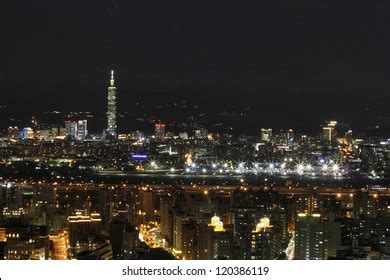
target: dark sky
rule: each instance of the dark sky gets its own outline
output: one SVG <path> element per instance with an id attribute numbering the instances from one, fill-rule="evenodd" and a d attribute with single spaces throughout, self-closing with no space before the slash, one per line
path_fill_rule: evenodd
<path id="1" fill-rule="evenodd" d="M 2 0 L 0 6 L 0 93 L 4 103 L 20 102 L 22 107 L 40 103 L 51 106 L 63 105 L 71 110 L 75 103 L 93 106 L 90 101 L 105 94 L 109 70 L 113 67 L 117 70 L 122 99 L 131 102 L 132 98 L 160 92 L 194 98 L 194 94 L 203 94 L 215 101 L 223 95 L 235 98 L 243 95 L 250 102 L 272 99 L 275 94 L 286 97 L 290 105 L 311 106 L 320 100 L 327 100 L 328 96 L 339 96 L 346 105 L 382 96 L 386 101 L 389 89 L 388 69 L 389 57 L 389 6 L 388 1 L 275 0 L 263 1 L 191 1 L 70 0 L 64 1 L 42 0 Z"/>

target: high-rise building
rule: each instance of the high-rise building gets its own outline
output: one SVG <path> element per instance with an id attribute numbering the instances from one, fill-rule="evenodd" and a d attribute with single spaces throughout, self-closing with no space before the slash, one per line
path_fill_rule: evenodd
<path id="1" fill-rule="evenodd" d="M 155 124 L 155 137 L 159 140 L 164 140 L 166 135 L 166 134 L 165 130 L 166 126 L 164 123 L 160 122 L 159 122 Z"/>
<path id="2" fill-rule="evenodd" d="M 182 227 L 182 255 L 184 259 L 189 260 L 197 260 L 199 256 L 198 255 L 198 249 L 199 227 L 198 223 L 194 220 L 188 220 Z"/>
<path id="3" fill-rule="evenodd" d="M 111 75 L 110 84 L 108 88 L 108 92 L 107 113 L 107 136 L 111 137 L 112 138 L 116 138 L 117 136 L 117 92 L 115 84 L 114 75 L 114 71 L 111 71 Z"/>
<path id="4" fill-rule="evenodd" d="M 272 225 L 271 227 L 269 218 L 262 218 L 258 224 L 257 224 L 255 229 L 252 233 L 251 240 L 251 260 L 268 260 L 275 259 L 279 254 L 281 250 L 282 240 L 282 235 L 274 230 Z"/>
<path id="5" fill-rule="evenodd" d="M 271 141 L 272 135 L 272 129 L 269 128 L 269 129 L 262 128 L 261 131 L 261 140 L 264 141 L 268 142 Z"/>
<path id="6" fill-rule="evenodd" d="M 336 257 L 341 241 L 341 227 L 340 223 L 334 222 L 322 222 L 320 214 L 314 214 L 310 215 L 304 214 L 298 214 L 298 222 L 296 223 L 295 236 L 295 259 L 302 260 L 324 260 L 332 257 Z"/>
<path id="7" fill-rule="evenodd" d="M 124 238 L 124 246 L 123 250 L 124 254 L 124 259 L 128 260 L 131 259 L 136 259 L 137 257 L 137 250 L 140 245 L 139 233 L 135 227 L 131 224 L 126 224 Z"/>
<path id="8" fill-rule="evenodd" d="M 110 242 L 112 247 L 113 259 L 116 260 L 129 260 L 136 259 L 137 255 L 137 251 L 140 242 L 139 238 L 139 234 L 135 227 L 131 224 L 122 219 L 117 218 L 113 220 L 110 224 Z"/>
<path id="9" fill-rule="evenodd" d="M 161 230 L 161 234 L 165 239 L 169 239 L 170 233 L 171 229 L 172 231 L 172 226 L 170 225 L 169 212 L 172 207 L 172 197 L 166 196 L 168 197 L 162 197 L 160 200 L 160 220 Z M 168 240 L 171 241 L 173 240 Z"/>
<path id="10" fill-rule="evenodd" d="M 144 222 L 146 223 L 155 220 L 156 213 L 155 212 L 155 196 L 153 191 L 149 190 L 143 190 L 141 193 L 141 207 L 144 218 Z"/>
<path id="11" fill-rule="evenodd" d="M 225 229 L 223 223 L 218 216 L 213 216 L 209 225 L 202 224 L 199 230 L 198 251 L 199 259 L 204 260 L 226 260 L 233 259 L 234 255 L 234 240 L 233 231 L 229 229 Z"/>
<path id="12" fill-rule="evenodd" d="M 286 135 L 287 141 L 293 141 L 294 137 L 294 133 L 293 129 L 288 129 Z"/>
<path id="13" fill-rule="evenodd" d="M 324 260 L 328 260 L 329 258 L 333 258 L 337 256 L 337 252 L 340 248 L 341 242 L 341 224 L 337 222 L 330 221 L 323 223 L 324 227 Z"/>
<path id="14" fill-rule="evenodd" d="M 124 242 L 125 228 L 126 224 L 124 220 L 118 219 L 116 219 L 110 222 L 110 242 L 112 246 L 113 255 L 113 259 L 117 260 L 124 259 Z"/>
<path id="15" fill-rule="evenodd" d="M 323 127 L 323 137 L 322 135 L 323 140 L 331 142 L 332 141 L 333 141 L 336 135 L 336 131 L 337 121 L 329 121 L 328 123 L 327 121 Z"/>
<path id="16" fill-rule="evenodd" d="M 354 195 L 353 200 L 353 212 L 354 218 L 363 218 L 361 217 L 375 218 L 377 217 L 378 201 L 378 197 L 372 196 L 367 192 L 359 191 Z"/>
<path id="17" fill-rule="evenodd" d="M 323 258 L 324 245 L 323 242 L 324 236 L 323 227 L 320 216 L 321 215 L 315 214 L 309 216 L 305 214 L 299 214 L 299 219 L 296 224 L 295 235 L 295 259 L 302 260 L 322 260 Z"/>
<path id="18" fill-rule="evenodd" d="M 101 221 L 100 214 L 96 213 L 92 213 L 90 214 L 85 211 L 78 211 L 73 215 L 68 217 L 69 229 L 69 239 L 71 247 L 76 247 L 78 243 L 88 242 L 88 239 L 94 237 L 100 233 L 101 229 Z"/>
<path id="19" fill-rule="evenodd" d="M 77 129 L 78 131 L 77 122 L 75 121 L 71 121 L 69 120 L 65 122 L 66 131 L 66 136 L 71 136 L 69 137 L 76 138 L 77 136 Z"/>
<path id="20" fill-rule="evenodd" d="M 77 139 L 79 140 L 81 140 L 85 139 L 88 134 L 88 131 L 87 120 L 79 120 L 77 123 Z"/>
<path id="21" fill-rule="evenodd" d="M 185 218 L 186 220 L 185 214 L 180 210 L 178 209 L 174 211 L 173 228 L 173 247 L 174 251 L 178 254 L 182 254 L 182 250 L 183 242 L 182 244 L 183 230 L 183 225 L 185 222 Z"/>
<path id="22" fill-rule="evenodd" d="M 29 139 L 33 139 L 35 135 L 34 136 L 34 132 L 32 128 L 28 127 L 24 128 L 23 128 L 20 135 L 21 137 L 21 139 L 25 140 Z"/>

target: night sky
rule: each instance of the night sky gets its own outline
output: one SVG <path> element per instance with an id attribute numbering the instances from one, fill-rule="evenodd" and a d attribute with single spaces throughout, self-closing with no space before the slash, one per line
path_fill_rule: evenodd
<path id="1" fill-rule="evenodd" d="M 210 102 L 223 102 L 221 95 L 232 102 L 243 97 L 248 103 L 270 108 L 281 118 L 285 118 L 289 108 L 314 113 L 318 110 L 322 114 L 328 112 L 357 112 L 366 105 L 390 102 L 388 72 L 389 54 L 389 6 L 388 1 L 335 1 L 315 0 L 255 1 L 250 4 L 245 1 L 170 1 L 80 0 L 55 1 L 49 0 L 8 0 L 0 3 L 0 85 L 1 103 L 27 109 L 34 105 L 38 108 L 63 108 L 69 110 L 103 110 L 109 71 L 113 67 L 118 73 L 118 84 L 123 108 L 135 98 L 161 94 L 172 97 L 191 98 L 196 100 L 197 96 L 207 96 Z M 283 109 L 278 111 L 278 103 Z"/>

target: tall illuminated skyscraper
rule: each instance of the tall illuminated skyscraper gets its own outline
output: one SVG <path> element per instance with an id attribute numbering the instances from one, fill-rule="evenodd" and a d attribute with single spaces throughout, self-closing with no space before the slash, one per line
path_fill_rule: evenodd
<path id="1" fill-rule="evenodd" d="M 117 100 L 116 96 L 117 94 L 115 84 L 114 75 L 114 71 L 111 71 L 111 75 L 110 84 L 108 88 L 108 93 L 107 114 L 107 136 L 109 136 L 115 138 L 117 137 Z"/>
<path id="2" fill-rule="evenodd" d="M 87 120 L 79 120 L 77 123 L 77 138 L 78 140 L 82 140 L 86 138 L 88 134 L 88 129 L 87 122 L 88 124 Z"/>
<path id="3" fill-rule="evenodd" d="M 263 128 L 261 130 L 261 140 L 264 141 L 268 142 L 271 141 L 272 135 L 272 130 L 271 128 L 267 129 Z"/>
<path id="4" fill-rule="evenodd" d="M 166 134 L 165 130 L 166 126 L 164 123 L 160 122 L 159 122 L 155 124 L 155 137 L 159 140 L 164 140 L 166 135 Z"/>

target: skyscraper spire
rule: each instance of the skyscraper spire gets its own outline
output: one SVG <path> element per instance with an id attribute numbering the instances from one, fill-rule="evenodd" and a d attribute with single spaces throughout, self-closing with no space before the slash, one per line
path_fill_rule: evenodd
<path id="1" fill-rule="evenodd" d="M 114 76 L 114 72 L 112 69 L 111 73 L 110 86 L 108 87 L 107 104 L 107 131 L 108 135 L 112 138 L 116 138 L 117 136 L 117 94 L 115 84 Z"/>
<path id="2" fill-rule="evenodd" d="M 110 86 L 114 86 L 114 81 L 115 83 L 114 76 L 114 70 L 112 70 L 111 73 Z"/>

